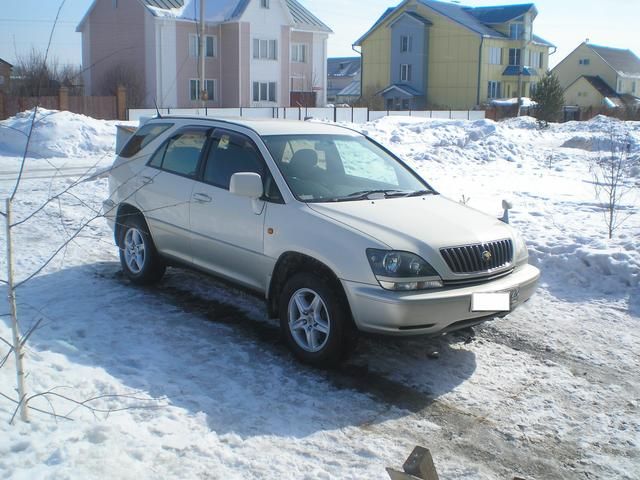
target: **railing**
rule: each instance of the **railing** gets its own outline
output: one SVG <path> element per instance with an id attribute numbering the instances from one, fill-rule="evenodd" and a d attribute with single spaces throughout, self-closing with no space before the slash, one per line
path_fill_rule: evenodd
<path id="1" fill-rule="evenodd" d="M 413 110 L 395 111 L 391 110 L 377 111 L 359 107 L 250 107 L 245 108 L 204 108 L 184 109 L 164 108 L 158 109 L 161 115 L 175 115 L 198 116 L 225 118 L 231 117 L 249 119 L 287 119 L 302 120 L 310 118 L 336 122 L 347 122 L 361 124 L 388 116 L 408 116 L 422 118 L 478 120 L 485 118 L 485 110 L 435 110 L 417 111 Z M 149 118 L 157 115 L 157 111 L 153 109 L 129 109 L 128 114 L 128 120 L 138 121 L 142 118 Z"/>

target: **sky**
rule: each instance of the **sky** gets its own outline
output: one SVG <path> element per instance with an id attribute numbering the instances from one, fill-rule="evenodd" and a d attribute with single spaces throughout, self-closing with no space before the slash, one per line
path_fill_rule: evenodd
<path id="1" fill-rule="evenodd" d="M 559 47 L 550 60 L 552 67 L 556 64 L 587 38 L 594 44 L 630 49 L 640 56 L 640 36 L 638 32 L 640 16 L 640 0 L 534 0 L 539 13 L 534 25 L 534 32 Z M 32 47 L 41 50 L 46 49 L 50 32 L 61 0 L 3 0 L 0 15 L 0 58 L 12 63 L 21 55 L 28 53 Z M 328 41 L 328 56 L 353 56 L 352 43 L 365 33 L 386 8 L 397 5 L 400 1 L 380 0 L 298 0 L 335 31 Z M 76 27 L 91 4 L 93 0 L 66 0 L 54 33 L 50 57 L 57 59 L 60 64 L 81 64 L 80 34 L 75 32 Z M 463 4 L 473 6 L 519 3 L 525 1 L 493 0 L 463 0 Z"/>

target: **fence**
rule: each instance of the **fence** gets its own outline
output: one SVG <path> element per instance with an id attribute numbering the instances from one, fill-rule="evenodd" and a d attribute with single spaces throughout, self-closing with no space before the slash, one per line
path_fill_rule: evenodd
<path id="1" fill-rule="evenodd" d="M 337 122 L 364 123 L 388 116 L 409 116 L 423 118 L 452 119 L 477 120 L 485 118 L 485 112 L 481 110 L 473 110 L 457 111 L 453 110 L 405 111 L 374 111 L 367 108 L 344 107 L 243 107 L 241 108 L 218 108 L 184 109 L 163 108 L 158 110 L 161 115 L 176 115 L 199 116 L 225 118 L 230 117 L 250 119 L 289 119 L 302 120 L 309 118 Z M 156 116 L 158 112 L 154 109 L 129 109 L 128 114 L 128 120 L 138 121 L 142 118 Z"/>
<path id="2" fill-rule="evenodd" d="M 57 96 L 31 97 L 19 97 L 6 95 L 0 92 L 0 119 L 4 119 L 23 111 L 33 109 L 36 105 L 51 110 L 65 110 L 99 119 L 110 120 L 126 120 L 126 88 L 119 87 L 116 96 L 70 96 L 67 87 L 61 87 Z"/>

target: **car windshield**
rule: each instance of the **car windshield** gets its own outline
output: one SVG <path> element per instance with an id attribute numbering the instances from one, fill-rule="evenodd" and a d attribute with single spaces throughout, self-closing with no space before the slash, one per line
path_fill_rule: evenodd
<path id="1" fill-rule="evenodd" d="M 295 197 L 304 202 L 329 202 L 362 200 L 374 198 L 388 198 L 435 193 L 429 186 L 398 160 L 364 136 L 321 134 L 317 135 L 276 135 L 263 137 L 265 143 Z"/>

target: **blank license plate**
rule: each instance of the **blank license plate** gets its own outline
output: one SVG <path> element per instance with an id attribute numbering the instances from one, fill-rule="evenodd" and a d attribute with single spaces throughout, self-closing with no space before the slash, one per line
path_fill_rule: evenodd
<path id="1" fill-rule="evenodd" d="M 510 296 L 508 292 L 501 293 L 472 293 L 471 312 L 485 312 L 506 311 L 510 311 Z"/>

